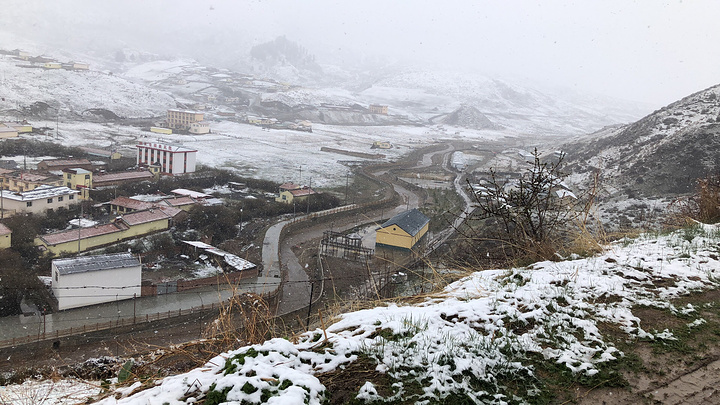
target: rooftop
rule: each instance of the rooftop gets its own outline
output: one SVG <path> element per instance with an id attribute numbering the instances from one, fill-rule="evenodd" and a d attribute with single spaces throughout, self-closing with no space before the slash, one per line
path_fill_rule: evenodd
<path id="1" fill-rule="evenodd" d="M 170 218 L 173 216 L 170 212 L 167 212 L 163 209 L 157 208 L 159 209 L 151 209 L 142 211 L 138 211 L 126 214 L 121 217 L 123 222 L 130 226 L 142 224 Z M 172 207 L 166 207 L 169 208 L 174 208 Z"/>
<path id="2" fill-rule="evenodd" d="M 162 150 L 172 152 L 198 152 L 194 149 L 187 148 L 181 145 L 171 145 L 154 142 L 139 142 L 136 146 L 139 148 L 148 148 L 158 150 Z"/>
<path id="3" fill-rule="evenodd" d="M 413 210 L 406 211 L 396 215 L 384 223 L 381 227 L 384 228 L 394 225 L 399 227 L 413 237 L 429 222 L 429 218 L 416 209 L 411 209 Z"/>
<path id="4" fill-rule="evenodd" d="M 55 233 L 38 236 L 38 237 L 48 245 L 56 245 L 60 244 L 98 236 L 112 233 L 129 228 L 124 224 L 115 222 L 113 223 L 91 227 L 67 230 Z"/>
<path id="5" fill-rule="evenodd" d="M 0 191 L 0 196 L 7 199 L 19 201 L 26 201 L 37 200 L 46 198 L 50 198 L 67 195 L 79 194 L 79 192 L 64 186 L 59 186 L 41 185 L 33 190 L 22 192 L 14 192 L 7 190 Z"/>
<path id="6" fill-rule="evenodd" d="M 93 183 L 96 184 L 106 182 L 121 181 L 125 180 L 142 179 L 148 179 L 153 178 L 153 174 L 146 170 L 145 171 L 141 171 L 125 172 L 105 174 L 101 175 L 97 175 L 93 177 Z"/>
<path id="7" fill-rule="evenodd" d="M 294 197 L 306 196 L 316 194 L 316 192 L 312 189 L 308 187 L 302 187 L 304 188 L 288 190 Z"/>
<path id="8" fill-rule="evenodd" d="M 143 210 L 151 208 L 155 205 L 154 204 L 147 202 L 142 201 L 131 198 L 121 196 L 109 201 L 109 204 L 134 210 Z"/>
<path id="9" fill-rule="evenodd" d="M 8 227 L 0 223 L 0 236 L 1 236 L 13 233 L 12 232 Z"/>
<path id="10" fill-rule="evenodd" d="M 65 168 L 67 169 L 63 169 L 63 172 L 78 174 L 90 174 L 91 172 L 87 170 L 80 168 Z"/>
<path id="11" fill-rule="evenodd" d="M 60 259 L 53 260 L 52 262 L 58 270 L 61 275 L 72 274 L 121 268 L 136 267 L 141 265 L 138 259 L 129 253 L 119 253 L 115 254 L 92 256 L 86 256 L 74 258 Z"/>
<path id="12" fill-rule="evenodd" d="M 63 166 L 84 165 L 89 165 L 92 163 L 87 159 L 51 159 L 49 160 L 44 160 L 38 163 L 40 164 L 45 163 L 49 167 Z"/>
<path id="13" fill-rule="evenodd" d="M 191 190 L 179 188 L 180 189 L 175 189 L 171 191 L 173 193 L 179 195 L 186 196 L 194 198 L 208 198 L 213 196 L 211 195 Z"/>

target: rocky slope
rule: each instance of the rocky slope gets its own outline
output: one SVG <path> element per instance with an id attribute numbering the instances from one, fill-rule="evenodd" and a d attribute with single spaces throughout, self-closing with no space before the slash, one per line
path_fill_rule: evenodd
<path id="1" fill-rule="evenodd" d="M 502 127 L 495 124 L 486 116 L 476 108 L 471 106 L 463 105 L 442 119 L 441 122 L 445 124 L 450 125 L 473 129 L 501 129 Z"/>
<path id="2" fill-rule="evenodd" d="M 574 172 L 570 180 L 579 183 L 587 180 L 598 171 L 604 184 L 611 192 L 641 196 L 675 195 L 692 191 L 696 179 L 720 171 L 720 84 L 691 95 L 660 109 L 630 125 L 606 128 L 591 135 L 577 140 L 564 146 L 567 155 L 568 171 Z"/>

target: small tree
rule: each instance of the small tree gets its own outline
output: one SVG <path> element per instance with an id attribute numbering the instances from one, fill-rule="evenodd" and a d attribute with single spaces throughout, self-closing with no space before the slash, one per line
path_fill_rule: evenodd
<path id="1" fill-rule="evenodd" d="M 503 250 L 512 257 L 525 256 L 534 259 L 551 259 L 564 244 L 568 224 L 575 223 L 586 210 L 577 210 L 578 201 L 573 194 L 566 190 L 563 181 L 565 175 L 560 169 L 564 156 L 560 156 L 556 161 L 544 162 L 540 159 L 538 151 L 534 150 L 532 166 L 517 178 L 506 180 L 499 179 L 495 170 L 491 169 L 489 182 L 486 186 L 474 191 L 477 209 L 473 217 L 484 224 L 477 230 L 485 238 L 498 242 Z"/>

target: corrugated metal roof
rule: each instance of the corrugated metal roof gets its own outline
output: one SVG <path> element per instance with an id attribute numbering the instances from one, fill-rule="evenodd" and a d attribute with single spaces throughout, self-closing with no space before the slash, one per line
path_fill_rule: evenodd
<path id="1" fill-rule="evenodd" d="M 152 173 L 148 171 L 139 171 L 135 172 L 126 172 L 98 175 L 94 176 L 93 181 L 94 184 L 116 181 L 136 179 L 149 179 L 153 177 Z"/>
<path id="2" fill-rule="evenodd" d="M 393 225 L 398 226 L 410 235 L 414 236 L 429 222 L 429 218 L 416 209 L 411 209 L 413 210 L 406 211 L 396 215 L 384 223 L 381 227 L 386 228 Z"/>
<path id="3" fill-rule="evenodd" d="M 74 258 L 62 259 L 56 259 L 52 261 L 61 275 L 73 274 L 93 271 L 97 271 L 140 266 L 142 264 L 132 254 L 128 253 L 115 254 L 92 256 L 86 256 Z"/>
<path id="4" fill-rule="evenodd" d="M 94 237 L 121 231 L 121 230 L 128 229 L 127 225 L 115 222 L 113 223 L 78 229 L 73 229 L 45 235 L 39 236 L 47 245 L 57 245 L 59 244 L 78 240 L 78 238 L 83 239 Z"/>
<path id="5" fill-rule="evenodd" d="M 143 210 L 152 208 L 155 204 L 134 199 L 127 197 L 122 196 L 114 199 L 109 202 L 109 204 L 117 206 L 134 210 Z"/>

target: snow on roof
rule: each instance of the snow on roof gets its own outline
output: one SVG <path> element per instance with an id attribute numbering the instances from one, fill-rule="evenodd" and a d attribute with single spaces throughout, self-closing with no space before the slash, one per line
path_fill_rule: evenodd
<path id="1" fill-rule="evenodd" d="M 171 191 L 172 193 L 184 196 L 186 196 L 194 198 L 202 198 L 200 199 L 209 198 L 213 196 L 211 195 L 191 190 L 180 188 Z"/>
<path id="2" fill-rule="evenodd" d="M 23 192 L 14 192 L 7 190 L 0 191 L 0 196 L 7 199 L 19 201 L 31 201 L 56 197 L 61 196 L 79 194 L 79 191 L 73 190 L 64 186 L 41 185 L 32 190 Z"/>
<path id="3" fill-rule="evenodd" d="M 90 171 L 80 168 L 65 168 L 67 169 L 63 169 L 62 172 L 72 173 L 77 174 L 87 174 L 91 173 Z"/>
<path id="4" fill-rule="evenodd" d="M 381 227 L 385 228 L 392 225 L 396 225 L 412 236 L 414 236 L 429 222 L 429 218 L 416 209 L 412 209 L 398 214 L 386 221 Z"/>
<path id="5" fill-rule="evenodd" d="M 0 223 L 0 236 L 10 234 L 13 232 L 8 227 L 3 224 Z"/>
<path id="6" fill-rule="evenodd" d="M 188 110 L 173 109 L 169 109 L 166 111 L 171 112 L 175 112 L 193 114 L 205 114 L 202 112 L 200 112 Z"/>
<path id="7" fill-rule="evenodd" d="M 86 272 L 107 270 L 140 266 L 142 264 L 132 254 L 128 253 L 115 254 L 92 256 L 86 256 L 74 258 L 62 259 L 56 259 L 51 261 L 61 275 L 73 274 Z"/>
<path id="8" fill-rule="evenodd" d="M 232 267 L 239 271 L 254 268 L 256 265 L 248 261 L 228 252 L 222 250 L 211 245 L 198 241 L 182 241 L 189 245 L 197 248 L 202 249 L 207 252 L 219 256 L 223 257 L 226 263 Z"/>

